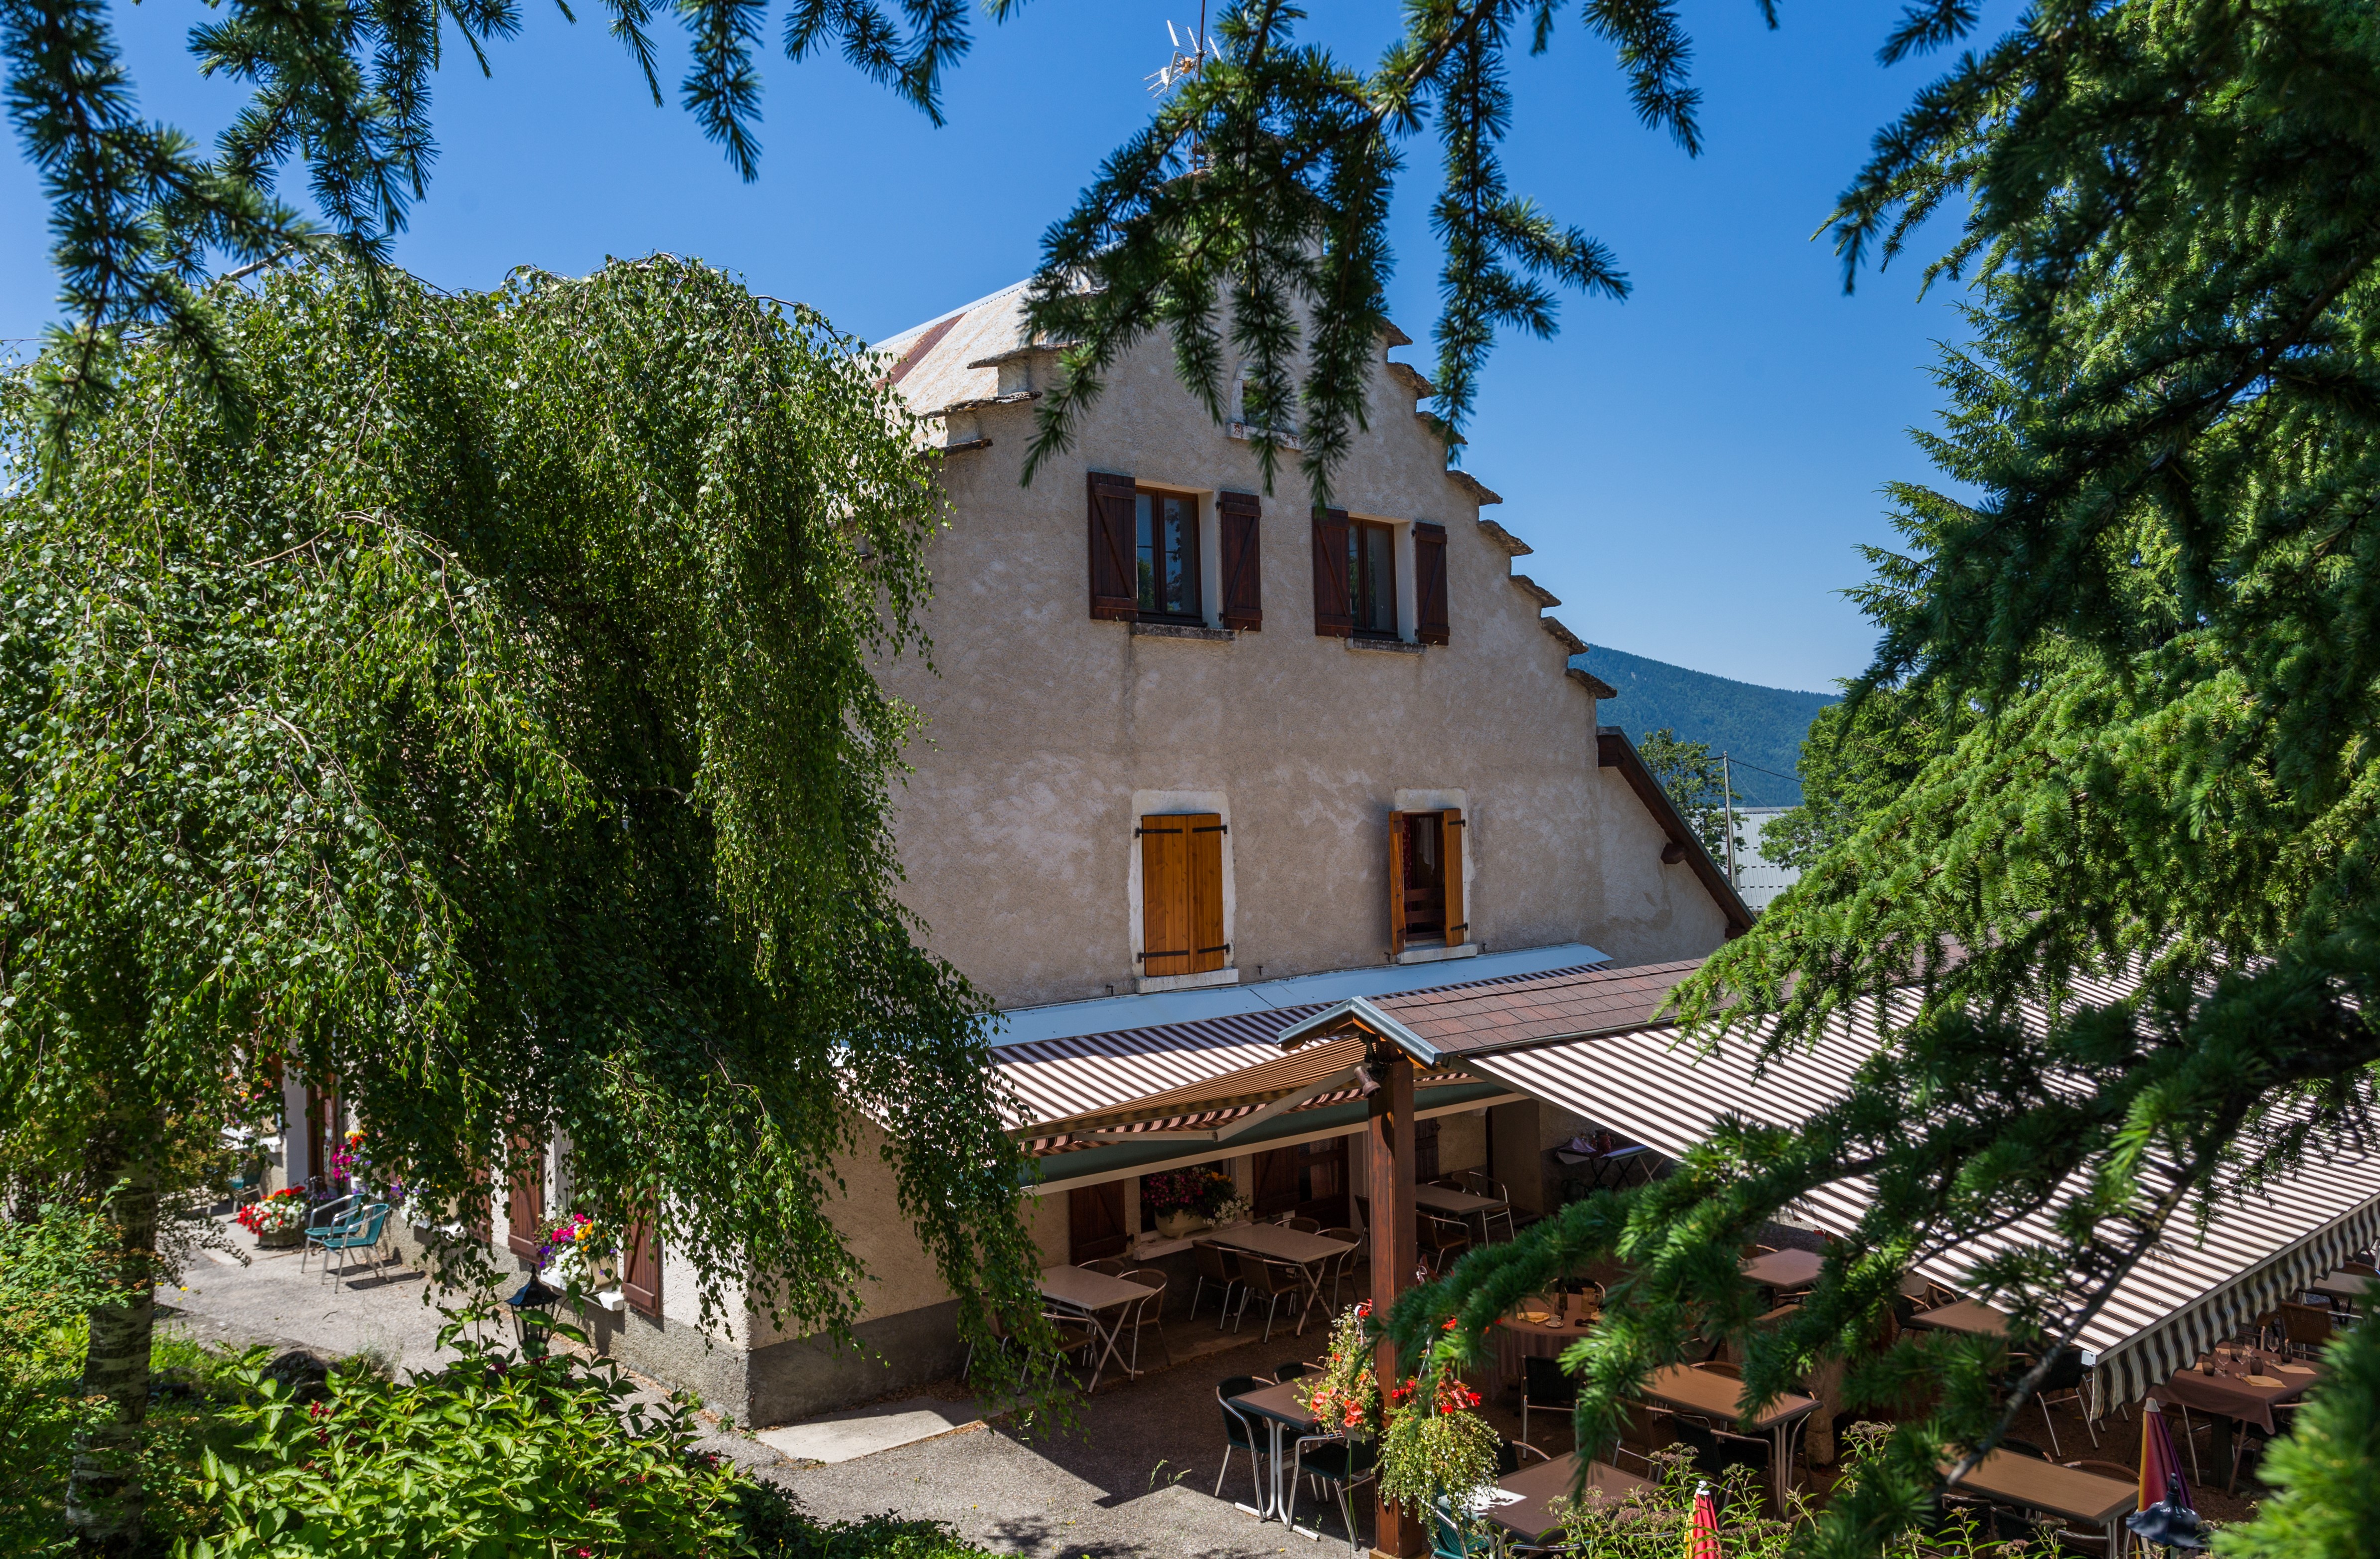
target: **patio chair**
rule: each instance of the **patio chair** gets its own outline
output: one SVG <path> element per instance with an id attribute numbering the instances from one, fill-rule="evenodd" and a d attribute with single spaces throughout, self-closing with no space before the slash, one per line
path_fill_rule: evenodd
<path id="1" fill-rule="evenodd" d="M 1730 1468 L 1740 1466 L 1749 1467 L 1765 1478 L 1769 1470 L 1772 1446 L 1769 1440 L 1718 1428 L 1692 1415 L 1676 1415 L 1673 1424 L 1676 1440 L 1691 1448 L 1696 1465 L 1707 1478 L 1722 1478 Z"/>
<path id="2" fill-rule="evenodd" d="M 1327 1270 L 1331 1292 L 1331 1308 L 1335 1313 L 1340 1307 L 1341 1287 L 1354 1265 L 1365 1255 L 1364 1236 L 1361 1231 L 1349 1227 L 1323 1229 L 1321 1237 L 1350 1244 L 1355 1248 L 1331 1260 Z"/>
<path id="3" fill-rule="evenodd" d="M 1468 1230 L 1459 1222 L 1425 1212 L 1416 1213 L 1417 1254 L 1435 1275 L 1443 1275 L 1450 1253 L 1458 1256 L 1468 1250 L 1472 1243 Z"/>
<path id="4" fill-rule="evenodd" d="M 1524 1381 L 1522 1408 L 1522 1439 L 1529 1439 L 1528 1418 L 1532 1411 L 1554 1411 L 1567 1415 L 1576 1407 L 1576 1380 L 1561 1370 L 1556 1358 L 1536 1355 L 1524 1356 Z"/>
<path id="5" fill-rule="evenodd" d="M 1474 1171 L 1475 1182 L 1474 1193 L 1500 1202 L 1501 1206 L 1486 1212 L 1481 1215 L 1482 1234 L 1491 1242 L 1495 1242 L 1495 1226 L 1500 1223 L 1504 1230 L 1503 1239 L 1508 1242 L 1516 1237 L 1517 1231 L 1509 1194 L 1503 1183 Z"/>
<path id="6" fill-rule="evenodd" d="M 1101 1338 L 1098 1329 L 1079 1315 L 1061 1311 L 1044 1310 L 1042 1318 L 1057 1334 L 1057 1342 L 1045 1380 L 1053 1380 L 1059 1365 L 1076 1353 L 1091 1351 L 1094 1361 L 1094 1375 L 1096 1379 Z"/>
<path id="7" fill-rule="evenodd" d="M 375 1202 L 336 1222 L 330 1230 L 319 1234 L 310 1231 L 305 1239 L 309 1246 L 324 1250 L 326 1281 L 334 1275 L 331 1260 L 334 1253 L 339 1261 L 335 1274 L 343 1286 L 353 1251 L 368 1251 L 380 1245 L 390 1209 L 385 1202 Z"/>
<path id="8" fill-rule="evenodd" d="M 1311 1217 L 1300 1215 L 1284 1216 L 1281 1221 L 1281 1225 L 1304 1233 L 1318 1235 L 1323 1226 L 1319 1221 Z"/>
<path id="9" fill-rule="evenodd" d="M 1083 1270 L 1121 1278 L 1126 1270 L 1127 1263 L 1119 1258 L 1104 1258 L 1077 1264 Z"/>
<path id="10" fill-rule="evenodd" d="M 1313 1371 L 1315 1367 L 1304 1361 L 1292 1360 L 1283 1362 L 1276 1366 L 1275 1382 L 1293 1381 L 1301 1378 Z"/>
<path id="11" fill-rule="evenodd" d="M 2277 1306 L 2287 1352 L 2295 1357 L 2313 1357 L 2334 1338 L 2334 1327 L 2331 1313 L 2327 1308 L 2285 1301 Z"/>
<path id="12" fill-rule="evenodd" d="M 317 1202 L 310 1209 L 301 1245 L 301 1273 L 305 1269 L 319 1235 L 327 1235 L 348 1215 L 356 1200 L 355 1195 L 350 1194 Z"/>
<path id="13" fill-rule="evenodd" d="M 1220 1382 L 1216 1393 L 1226 1437 L 1226 1449 L 1213 1495 L 1220 1499 L 1233 1450 L 1245 1450 L 1250 1456 L 1255 1504 L 1261 1509 L 1266 1504 L 1263 1477 L 1263 1449 L 1251 1419 L 1232 1405 L 1231 1399 L 1273 1382 L 1254 1376 L 1233 1376 Z"/>
<path id="14" fill-rule="evenodd" d="M 1218 1331 L 1221 1329 L 1223 1318 L 1232 1313 L 1230 1302 L 1232 1290 L 1243 1285 L 1236 1254 L 1209 1241 L 1196 1241 L 1192 1249 L 1198 1274 L 1190 1315 L 1195 1318 L 1205 1286 L 1211 1283 L 1220 1288 Z"/>
<path id="15" fill-rule="evenodd" d="M 1123 1275 L 1125 1281 L 1154 1289 L 1154 1294 L 1135 1307 L 1127 1322 L 1132 1337 L 1130 1370 L 1136 1374 L 1138 1348 L 1142 1333 L 1153 1329 L 1157 1333 L 1168 1367 L 1173 1363 L 1170 1344 L 1162 1329 L 1161 1319 L 1169 1274 L 1160 1269 L 1144 1268 L 1126 1272 Z"/>
<path id="16" fill-rule="evenodd" d="M 1302 1480 L 1311 1477 L 1335 1497 L 1353 1551 L 1357 1546 L 1352 1496 L 1353 1488 L 1376 1477 L 1376 1452 L 1371 1441 L 1353 1442 L 1342 1436 L 1317 1435 L 1298 1437 L 1294 1442 L 1288 1524 L 1294 1531 L 1296 1505 Z"/>
<path id="17" fill-rule="evenodd" d="M 1250 1297 L 1268 1297 L 1268 1318 L 1262 1340 L 1269 1342 L 1281 1300 L 1290 1297 L 1299 1305 L 1299 1335 L 1311 1297 L 1302 1268 L 1247 1253 L 1241 1258 L 1240 1270 Z M 1244 1311 L 1247 1302 L 1245 1297 L 1241 1306 Z"/>
<path id="18" fill-rule="evenodd" d="M 2051 1442 L 2053 1455 L 2062 1455 L 2050 1408 L 2055 1406 L 2071 1406 L 2082 1418 L 2094 1450 L 2099 1445 L 2083 1389 L 2087 1375 L 2080 1352 L 2070 1347 L 2062 1350 L 2037 1389 L 2036 1395 Z"/>
<path id="19" fill-rule="evenodd" d="M 1012 1339 L 1012 1334 L 1004 1318 L 996 1307 L 988 1311 L 987 1322 L 995 1350 L 1004 1355 Z M 972 1361 L 977 1344 L 970 1340 L 964 1358 L 961 1375 L 963 1380 L 971 1376 Z"/>
<path id="20" fill-rule="evenodd" d="M 1497 1476 L 1500 1478 L 1512 1476 L 1522 1470 L 1530 1455 L 1541 1462 L 1552 1460 L 1550 1455 L 1523 1439 L 1517 1441 L 1498 1435 Z"/>
<path id="21" fill-rule="evenodd" d="M 1488 1531 L 1463 1532 L 1453 1517 L 1445 1499 L 1441 1498 L 1431 1502 L 1432 1559 L 1495 1559 L 1499 1545 L 1497 1538 Z"/>

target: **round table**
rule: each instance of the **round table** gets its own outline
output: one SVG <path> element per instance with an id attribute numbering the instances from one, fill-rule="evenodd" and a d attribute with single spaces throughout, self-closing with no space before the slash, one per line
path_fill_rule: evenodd
<path id="1" fill-rule="evenodd" d="M 1580 1310 L 1580 1299 L 1573 1296 L 1570 1314 L 1552 1313 L 1543 1321 L 1526 1320 L 1519 1313 L 1504 1317 L 1495 1328 L 1499 1377 L 1508 1384 L 1520 1383 L 1525 1373 L 1524 1358 L 1531 1356 L 1556 1358 L 1592 1325 L 1596 1314 Z"/>

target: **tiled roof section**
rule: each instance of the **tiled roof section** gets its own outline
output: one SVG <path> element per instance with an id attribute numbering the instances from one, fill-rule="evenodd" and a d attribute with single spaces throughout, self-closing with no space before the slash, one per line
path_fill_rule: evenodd
<path id="1" fill-rule="evenodd" d="M 916 412 L 929 416 L 960 402 L 990 398 L 997 394 L 999 374 L 996 366 L 970 367 L 971 363 L 1010 352 L 1020 345 L 1026 283 L 1021 283 L 875 344 L 873 349 L 890 357 L 898 367 L 892 382 Z"/>
<path id="2" fill-rule="evenodd" d="M 1505 1049 L 1649 1023 L 1670 990 L 1700 966 L 1700 960 L 1682 960 L 1614 969 L 1554 971 L 1475 986 L 1453 987 L 1380 999 L 1374 1004 L 1443 1054 Z"/>

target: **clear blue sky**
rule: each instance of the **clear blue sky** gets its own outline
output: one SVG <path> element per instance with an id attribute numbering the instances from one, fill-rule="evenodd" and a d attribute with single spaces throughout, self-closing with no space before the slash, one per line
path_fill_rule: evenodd
<path id="1" fill-rule="evenodd" d="M 1521 566 L 1566 602 L 1557 614 L 1590 641 L 1756 683 L 1819 690 L 1863 667 L 1873 635 L 1839 591 L 1864 575 L 1855 544 L 1888 541 L 1879 484 L 1926 474 L 1904 431 L 1932 418 L 1934 340 L 1959 333 L 1950 289 L 1917 301 L 1918 263 L 1866 277 L 1849 298 L 1828 245 L 1807 241 L 1882 125 L 1937 68 L 1874 63 L 1899 0 L 1785 0 L 1783 30 L 1767 32 L 1751 0 L 1690 4 L 1708 149 L 1694 160 L 1633 121 L 1608 49 L 1587 37 L 1570 6 L 1554 50 L 1519 68 L 1512 185 L 1610 245 L 1636 285 L 1628 303 L 1567 298 L 1557 339 L 1504 342 L 1489 368 L 1463 464 L 1507 499 L 1497 518 L 1537 549 Z M 799 66 L 768 55 L 761 177 L 744 185 L 679 107 L 652 108 L 630 60 L 585 6 L 575 27 L 541 0 L 526 0 L 523 35 L 492 50 L 492 80 L 450 43 L 435 106 L 442 152 L 431 192 L 396 250 L 408 268 L 447 287 L 489 286 L 517 263 L 572 273 L 661 248 L 736 269 L 758 290 L 816 304 L 845 329 L 878 339 L 1028 274 L 1045 225 L 1064 213 L 1099 159 L 1148 113 L 1143 78 L 1166 57 L 1165 18 L 1195 19 L 1196 0 L 1037 0 L 1005 28 L 982 24 L 976 50 L 952 80 L 942 130 L 832 58 Z M 147 113 L 210 137 L 232 112 L 234 92 L 199 79 L 181 45 L 186 29 L 212 12 L 181 0 L 115 7 Z M 38 188 L 20 157 L 0 158 L 0 338 L 30 337 L 55 312 Z M 1403 354 L 1427 370 L 1436 266 L 1424 220 L 1437 159 L 1426 140 L 1413 145 L 1399 204 L 1392 313 L 1417 343 Z M 1306 31 L 1366 65 L 1393 32 L 1398 8 L 1385 0 L 1316 0 Z"/>

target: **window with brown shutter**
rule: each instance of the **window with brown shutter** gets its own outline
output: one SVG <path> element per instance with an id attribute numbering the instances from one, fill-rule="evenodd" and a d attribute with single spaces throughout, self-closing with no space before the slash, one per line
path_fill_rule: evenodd
<path id="1" fill-rule="evenodd" d="M 1094 619 L 1131 621 L 1137 615 L 1136 522 L 1136 490 L 1132 479 L 1094 471 L 1088 475 L 1088 534 L 1089 614 Z"/>
<path id="2" fill-rule="evenodd" d="M 507 1164 L 509 1197 L 506 1244 L 512 1255 L 533 1260 L 541 1243 L 544 1211 L 544 1155 L 540 1146 L 528 1138 L 516 1139 Z"/>
<path id="3" fill-rule="evenodd" d="M 632 1310 L 658 1319 L 661 1313 L 662 1291 L 661 1248 L 655 1216 L 650 1208 L 631 1221 L 624 1243 L 622 1268 L 622 1295 Z"/>
<path id="4" fill-rule="evenodd" d="M 1401 955 L 1413 944 L 1459 946 L 1469 940 L 1463 882 L 1463 866 L 1465 826 L 1461 810 L 1391 812 L 1389 863 L 1391 955 Z"/>
<path id="5" fill-rule="evenodd" d="M 1129 1244 L 1129 1235 L 1124 1224 L 1123 1182 L 1119 1180 L 1092 1186 L 1073 1188 L 1069 1192 L 1070 1255 L 1075 1263 L 1123 1254 Z"/>
<path id="6" fill-rule="evenodd" d="M 1221 840 L 1226 829 L 1219 814 L 1152 814 L 1140 819 L 1137 832 L 1141 847 L 1143 910 L 1142 974 L 1153 978 L 1208 972 L 1224 968 L 1231 953 L 1223 932 Z"/>
<path id="7" fill-rule="evenodd" d="M 1347 591 L 1354 635 L 1370 638 L 1396 638 L 1398 633 L 1394 528 L 1378 521 L 1351 520 L 1348 525 Z"/>
<path id="8" fill-rule="evenodd" d="M 1354 620 L 1350 608 L 1349 578 L 1349 518 L 1345 510 L 1316 508 L 1313 515 L 1313 545 L 1315 629 L 1318 636 L 1350 638 L 1354 630 Z"/>
<path id="9" fill-rule="evenodd" d="M 1424 644 L 1444 645 L 1450 641 L 1445 527 L 1436 524 L 1417 521 L 1413 527 L 1415 562 L 1416 610 L 1415 639 Z"/>
<path id="10" fill-rule="evenodd" d="M 1261 629 L 1261 579 L 1259 536 L 1259 501 L 1254 493 L 1222 493 L 1216 499 L 1222 579 L 1220 616 L 1222 627 L 1253 631 Z"/>

